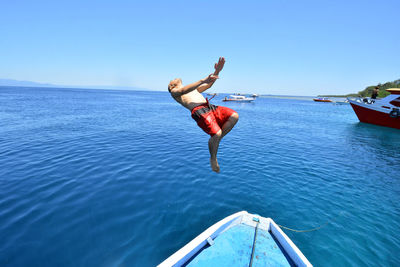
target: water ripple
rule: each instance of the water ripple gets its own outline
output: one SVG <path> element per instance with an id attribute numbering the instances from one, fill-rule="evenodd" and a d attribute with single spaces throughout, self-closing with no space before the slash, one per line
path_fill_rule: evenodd
<path id="1" fill-rule="evenodd" d="M 230 105 L 240 113 L 240 121 L 230 134 L 221 142 L 219 156 L 222 173 L 216 174 L 209 170 L 207 142 L 208 138 L 195 124 L 186 110 L 174 103 L 166 93 L 154 92 L 127 92 L 100 90 L 0 89 L 0 121 L 7 123 L 0 130 L 0 266 L 119 266 L 154 266 L 215 222 L 237 211 L 244 210 L 272 218 L 278 223 L 295 229 L 310 229 L 329 221 L 328 225 L 319 231 L 304 233 L 286 232 L 289 236 L 315 266 L 329 266 L 400 265 L 399 249 L 400 201 L 400 186 L 398 164 L 400 157 L 400 134 L 395 130 L 360 124 L 350 108 L 345 106 L 324 105 L 302 100 L 259 98 L 253 105 Z M 215 104 L 222 104 L 221 98 L 216 97 Z"/>

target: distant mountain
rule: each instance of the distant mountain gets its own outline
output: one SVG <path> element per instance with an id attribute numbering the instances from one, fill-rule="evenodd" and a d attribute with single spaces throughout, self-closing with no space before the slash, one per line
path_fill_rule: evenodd
<path id="1" fill-rule="evenodd" d="M 56 87 L 56 85 L 49 84 L 45 83 L 40 83 L 29 81 L 22 81 L 10 79 L 0 79 L 0 86 L 17 86 L 36 87 Z"/>
<path id="2" fill-rule="evenodd" d="M 85 86 L 73 85 L 58 85 L 46 83 L 41 83 L 29 81 L 22 81 L 10 79 L 0 79 L 0 86 L 10 86 L 31 87 L 42 87 L 63 88 L 73 88 L 94 89 L 101 89 L 122 90 L 144 90 L 146 91 L 150 89 L 143 88 L 124 86 L 120 86 L 98 85 Z"/>

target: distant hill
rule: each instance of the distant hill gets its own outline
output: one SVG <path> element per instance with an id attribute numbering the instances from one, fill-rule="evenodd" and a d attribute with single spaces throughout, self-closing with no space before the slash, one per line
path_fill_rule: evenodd
<path id="1" fill-rule="evenodd" d="M 10 79 L 0 79 L 0 86 L 4 86 L 35 87 L 41 87 L 62 88 L 72 88 L 93 89 L 101 89 L 122 90 L 148 90 L 150 89 L 143 88 L 124 86 L 118 86 L 96 85 L 87 86 L 71 85 L 58 85 L 46 83 L 41 83 L 29 81 L 22 81 Z"/>
<path id="2" fill-rule="evenodd" d="M 363 90 L 358 92 L 359 93 L 355 93 L 344 95 L 324 95 L 322 96 L 329 97 L 358 97 L 356 96 L 363 97 L 367 97 L 371 96 L 373 89 L 378 85 L 372 85 L 367 87 Z M 390 94 L 390 93 L 386 91 L 386 89 L 393 88 L 400 88 L 400 79 L 391 82 L 387 82 L 383 84 L 377 84 L 380 85 L 380 88 L 378 97 L 382 98 L 385 97 Z"/>
<path id="3" fill-rule="evenodd" d="M 49 84 L 45 83 L 40 83 L 29 81 L 22 81 L 10 79 L 0 79 L 0 86 L 15 86 L 34 87 L 56 87 L 56 85 Z"/>
<path id="4" fill-rule="evenodd" d="M 386 91 L 386 89 L 393 88 L 400 88 L 400 79 L 390 82 L 387 82 L 383 84 L 379 84 L 380 86 L 379 95 L 377 96 L 382 98 L 385 97 L 390 94 L 390 93 Z M 368 86 L 368 87 L 362 91 L 358 92 L 358 95 L 362 97 L 364 97 L 371 96 L 372 92 L 376 85 Z"/>

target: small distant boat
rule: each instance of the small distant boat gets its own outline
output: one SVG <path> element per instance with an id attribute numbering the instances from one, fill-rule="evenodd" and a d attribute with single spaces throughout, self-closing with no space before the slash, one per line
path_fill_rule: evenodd
<path id="1" fill-rule="evenodd" d="M 250 96 L 254 98 L 259 97 L 259 94 L 253 94 Z"/>
<path id="2" fill-rule="evenodd" d="M 242 95 L 230 95 L 230 97 L 229 98 L 225 97 L 222 101 L 227 101 L 244 102 L 251 102 L 255 100 L 255 98 L 252 98 L 246 97 Z"/>
<path id="3" fill-rule="evenodd" d="M 324 97 L 320 97 L 318 98 L 314 98 L 313 100 L 317 102 L 331 102 L 333 101 L 328 98 Z"/>
<path id="4" fill-rule="evenodd" d="M 172 255 L 159 265 L 159 267 L 174 266 L 281 266 L 313 266 L 296 246 L 271 218 L 265 218 L 245 211 L 241 211 L 225 218 L 210 227 L 194 239 Z"/>
<path id="5" fill-rule="evenodd" d="M 215 93 L 207 93 L 207 95 L 212 96 L 217 96 L 219 94 Z"/>
<path id="6" fill-rule="evenodd" d="M 359 120 L 362 122 L 367 123 L 393 128 L 400 129 L 400 88 L 385 89 L 391 94 L 382 99 L 376 100 L 367 99 L 363 99 L 349 100 L 350 103 Z"/>

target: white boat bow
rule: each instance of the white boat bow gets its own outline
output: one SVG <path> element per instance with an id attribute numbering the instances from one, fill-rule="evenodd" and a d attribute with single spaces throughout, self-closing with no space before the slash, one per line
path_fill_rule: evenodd
<path id="1" fill-rule="evenodd" d="M 312 266 L 311 264 L 297 247 L 287 236 L 271 218 L 265 218 L 254 214 L 250 214 L 245 211 L 241 211 L 225 218 L 210 227 L 182 248 L 176 252 L 159 265 L 160 267 L 173 266 L 226 266 L 230 264 L 250 264 L 254 261 L 255 265 L 264 266 L 289 266 L 293 265 L 298 266 Z M 246 237 L 244 232 L 248 233 Z"/>

